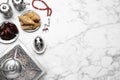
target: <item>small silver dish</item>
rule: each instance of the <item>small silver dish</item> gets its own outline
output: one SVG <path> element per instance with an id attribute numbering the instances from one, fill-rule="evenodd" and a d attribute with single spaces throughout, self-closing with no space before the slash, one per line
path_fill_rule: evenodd
<path id="1" fill-rule="evenodd" d="M 1 67 L 2 72 L 5 77 L 9 79 L 15 79 L 16 78 L 21 74 L 22 70 L 22 66 L 20 60 L 19 60 L 15 57 L 17 57 L 17 50 L 16 48 L 13 58 L 9 58 L 2 62 Z"/>
<path id="2" fill-rule="evenodd" d="M 20 61 L 16 59 L 8 58 L 10 59 L 5 60 L 2 64 L 1 69 L 4 76 L 9 79 L 13 79 L 16 78 L 21 74 L 22 68 Z"/>
<path id="3" fill-rule="evenodd" d="M 43 38 L 39 36 L 35 37 L 35 38 L 33 42 L 33 50 L 38 54 L 43 54 L 45 52 L 46 48 L 46 44 Z"/>

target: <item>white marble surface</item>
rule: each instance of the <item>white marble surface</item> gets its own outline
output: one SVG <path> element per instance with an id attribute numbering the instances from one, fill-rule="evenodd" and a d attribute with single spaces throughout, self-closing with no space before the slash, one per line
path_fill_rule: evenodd
<path id="1" fill-rule="evenodd" d="M 42 80 L 120 80 L 120 27 L 120 0 L 45 0 L 50 7 L 52 8 L 53 12 L 53 13 L 51 17 L 51 25 L 48 32 L 42 32 L 43 27 L 44 23 L 47 23 L 46 11 L 42 11 L 34 10 L 40 14 L 42 20 L 42 24 L 41 28 L 37 31 L 33 33 L 27 33 L 21 30 L 18 20 L 17 16 L 23 13 L 24 11 L 20 13 L 14 10 L 14 16 L 9 20 L 14 22 L 17 24 L 20 31 L 20 35 L 18 41 L 20 40 L 25 46 L 35 57 L 41 64 L 45 69 L 47 73 L 43 78 Z M 44 55 L 37 55 L 37 54 L 33 52 L 31 45 L 32 45 L 33 38 L 38 35 L 42 36 L 44 37 L 47 44 L 47 49 Z M 3 44 L 0 44 L 0 50 L 1 54 L 14 43 L 12 44 L 7 45 Z M 32 6 L 28 6 L 26 10 L 25 11 L 28 9 L 33 10 Z M 4 18 L 0 14 L 1 22 Z M 26 1 L 30 2 L 33 0 L 27 0 Z"/>

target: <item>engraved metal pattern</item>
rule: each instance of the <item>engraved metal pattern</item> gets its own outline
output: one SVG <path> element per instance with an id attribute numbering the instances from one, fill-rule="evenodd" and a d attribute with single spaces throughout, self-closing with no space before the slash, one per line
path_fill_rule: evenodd
<path id="1" fill-rule="evenodd" d="M 9 58 L 13 58 L 14 57 L 14 53 L 17 48 L 18 51 L 16 57 L 17 59 L 21 61 L 22 68 L 23 68 L 21 73 L 20 76 L 14 79 L 11 80 L 39 80 L 37 79 L 40 74 L 42 73 L 42 69 L 39 68 L 36 64 L 31 58 L 31 57 L 27 55 L 27 54 L 24 50 L 20 45 L 18 45 L 16 46 L 5 55 L 1 58 L 0 59 L 0 64 L 4 61 Z M 2 70 L 0 70 L 0 80 L 10 80 L 12 79 L 7 79 L 4 75 L 3 77 Z"/>

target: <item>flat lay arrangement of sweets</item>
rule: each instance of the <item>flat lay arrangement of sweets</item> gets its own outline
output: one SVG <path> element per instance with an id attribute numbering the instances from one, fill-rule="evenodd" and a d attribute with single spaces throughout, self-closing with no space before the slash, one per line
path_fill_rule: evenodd
<path id="1" fill-rule="evenodd" d="M 33 11 L 28 11 L 26 12 L 22 15 L 18 17 L 22 28 L 24 30 L 34 30 L 40 27 L 41 25 L 40 20 L 41 20 L 40 16 L 35 12 Z"/>
<path id="2" fill-rule="evenodd" d="M 32 4 L 31 4 L 33 8 L 40 11 L 47 11 L 47 13 L 46 17 L 48 18 L 48 22 L 47 24 L 43 22 L 44 23 L 43 27 L 42 27 L 40 14 L 39 14 L 33 10 L 25 10 L 25 8 L 29 8 L 30 7 L 25 5 L 30 5 L 30 3 L 24 2 L 24 0 L 13 0 L 11 1 L 13 6 L 13 8 L 11 5 L 9 0 L 6 1 L 8 2 L 5 3 L 1 3 L 0 7 L 0 11 L 2 15 L 3 13 L 3 17 L 6 19 L 4 20 L 8 19 L 8 20 L 3 22 L 0 27 L 0 42 L 3 43 L 11 43 L 17 40 L 19 32 L 18 27 L 20 27 L 23 31 L 30 32 L 34 32 L 40 28 L 40 27 L 44 28 L 42 30 L 43 32 L 49 30 L 48 27 L 50 27 L 50 17 L 52 13 L 52 9 L 47 5 L 45 1 L 40 0 L 41 3 L 45 5 L 46 8 L 38 8 L 37 5 L 33 4 L 38 1 L 36 0 L 31 1 Z M 36 44 L 32 46 L 35 47 L 33 48 L 36 53 L 40 53 L 40 54 L 44 52 L 46 48 L 45 43 L 44 45 L 45 41 L 42 40 L 42 42 L 41 39 L 42 39 L 41 36 L 38 35 L 37 34 L 37 38 L 39 36 L 39 38 L 40 40 L 36 40 L 39 42 L 33 42 L 37 39 L 35 37 L 32 44 Z M 18 19 L 18 23 L 19 21 L 20 26 L 16 25 L 15 23 L 9 22 L 10 17 L 12 19 L 14 17 L 14 13 L 15 14 L 13 9 L 15 9 L 15 10 L 19 12 L 17 13 L 24 11 L 24 12 L 17 17 Z M 36 47 L 35 45 L 40 45 Z M 42 45 L 44 46 L 41 46 Z"/>
<path id="3" fill-rule="evenodd" d="M 19 35 L 22 35 L 19 29 L 20 27 L 25 33 L 27 32 L 34 32 L 39 29 L 42 28 L 41 23 L 41 15 L 36 12 L 33 10 L 26 10 L 24 9 L 29 7 L 25 5 L 29 5 L 31 4 L 23 1 L 25 0 L 11 0 L 11 4 L 10 5 L 10 0 L 7 0 L 6 4 L 5 2 L 0 4 L 0 12 L 4 18 L 1 24 L 0 25 L 0 43 L 2 43 L 4 45 L 9 44 L 14 42 L 18 39 Z M 0 80 L 38 80 L 41 76 L 45 74 L 45 71 L 41 65 L 37 62 L 32 54 L 25 48 L 24 43 L 22 44 L 21 40 L 19 38 L 18 42 L 20 43 L 15 43 L 13 47 L 11 46 L 10 46 L 8 51 L 1 55 L 0 56 Z M 36 37 L 34 37 L 31 43 L 32 45 L 32 50 L 35 52 L 33 53 L 42 54 L 44 53 L 46 49 L 46 45 L 45 40 L 42 36 L 42 35 L 37 34 Z M 34 4 L 35 1 L 37 1 L 37 0 L 32 0 L 31 2 L 34 9 L 42 10 L 46 10 L 47 12 L 47 16 L 45 17 L 50 17 L 52 13 L 52 9 L 45 3 L 46 2 L 42 0 L 38 0 L 41 2 L 46 6 L 46 8 L 42 8 L 38 9 Z M 45 22 L 42 30 L 44 33 L 44 30 L 48 30 L 48 25 L 50 28 L 50 19 L 46 25 Z M 13 12 L 16 10 L 17 11 L 17 15 L 15 16 L 16 13 Z M 23 14 L 19 14 L 23 11 L 24 11 Z M 21 25 L 19 25 L 15 22 L 18 22 Z M 13 20 L 18 20 L 16 21 Z M 16 9 L 14 10 L 12 9 Z M 13 22 L 11 21 L 15 21 Z M 31 33 L 33 34 L 35 33 Z M 14 6 L 11 6 L 12 5 Z"/>

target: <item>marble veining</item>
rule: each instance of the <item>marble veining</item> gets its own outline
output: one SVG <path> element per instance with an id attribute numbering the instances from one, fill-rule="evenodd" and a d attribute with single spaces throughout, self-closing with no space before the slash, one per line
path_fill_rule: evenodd
<path id="1" fill-rule="evenodd" d="M 42 32 L 43 24 L 46 23 L 47 21 L 46 13 L 41 11 L 35 10 L 35 11 L 39 13 L 41 17 L 43 23 L 40 29 L 37 31 L 33 33 L 27 33 L 21 30 L 18 20 L 17 16 L 21 14 L 21 13 L 16 12 L 14 17 L 9 20 L 15 19 L 14 20 L 18 25 L 20 32 L 19 40 L 23 43 L 28 50 L 33 54 L 45 69 L 47 73 L 43 78 L 42 80 L 120 80 L 120 41 L 120 9 L 120 0 L 45 0 L 48 4 L 53 10 L 53 13 L 51 17 L 51 24 L 48 32 Z M 44 37 L 47 44 L 47 49 L 44 55 L 36 55 L 32 48 L 32 44 L 33 38 L 38 35 L 40 35 Z M 1 53 L 11 46 L 12 44 L 7 45 L 1 44 L 0 45 Z M 31 9 L 34 10 L 30 5 L 27 10 Z M 3 19 L 1 15 L 0 14 L 1 19 Z M 31 0 L 26 1 L 31 2 Z"/>

